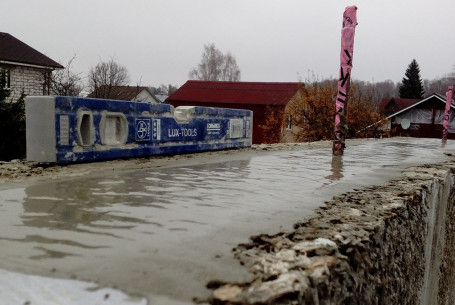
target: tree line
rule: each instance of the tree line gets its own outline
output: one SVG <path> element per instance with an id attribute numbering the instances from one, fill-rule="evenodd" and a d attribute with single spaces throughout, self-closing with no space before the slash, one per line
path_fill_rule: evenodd
<path id="1" fill-rule="evenodd" d="M 379 112 L 378 105 L 383 98 L 394 97 L 398 96 L 404 98 L 422 98 L 425 92 L 444 94 L 448 86 L 455 82 L 455 69 L 450 73 L 432 81 L 427 80 L 422 81 L 417 61 L 413 60 L 406 71 L 402 82 L 395 83 L 389 80 L 380 82 L 369 82 L 353 80 L 349 94 L 348 113 L 349 137 L 368 137 L 375 136 L 378 132 L 378 127 L 376 123 L 384 119 Z M 282 123 L 283 129 L 286 124 L 299 127 L 296 136 L 296 141 L 312 141 L 332 139 L 333 135 L 333 120 L 335 113 L 335 100 L 337 92 L 337 79 L 330 79 L 318 80 L 305 80 L 304 90 L 297 99 L 290 101 L 286 118 Z M 0 160 L 7 160 L 25 157 L 25 123 L 24 94 L 14 104 L 7 101 L 11 91 L 6 88 L 5 77 L 0 77 L 0 125 Z M 188 73 L 191 78 L 201 80 L 240 81 L 241 73 L 234 56 L 229 52 L 225 54 L 218 50 L 213 43 L 204 46 L 201 62 Z M 98 97 L 109 98 L 109 89 L 115 86 L 121 86 L 128 85 L 130 81 L 128 70 L 111 58 L 107 61 L 101 61 L 95 66 L 90 68 L 87 78 L 87 86 L 89 90 L 95 91 L 105 85 L 104 91 Z M 68 62 L 64 69 L 55 71 L 51 80 L 51 92 L 56 95 L 73 96 L 79 96 L 84 86 L 81 75 L 73 72 L 71 68 L 74 58 Z M 151 88 L 153 94 L 169 94 L 178 89 L 175 85 L 163 85 Z M 277 116 L 271 114 L 268 122 L 275 120 Z M 269 128 L 274 124 L 265 124 L 262 128 Z"/>
<path id="2" fill-rule="evenodd" d="M 419 65 L 414 58 L 406 70 L 401 83 L 395 83 L 388 81 L 373 83 L 353 80 L 347 96 L 346 105 L 347 112 L 348 138 L 358 138 L 382 136 L 381 123 L 386 120 L 378 107 L 383 98 L 397 97 L 411 99 L 422 99 L 425 93 L 424 83 L 421 78 Z M 337 95 L 337 85 L 338 79 L 327 79 L 323 80 L 306 80 L 304 89 L 299 95 L 293 98 L 288 105 L 282 125 L 283 130 L 285 125 L 298 127 L 292 131 L 297 141 L 310 141 L 329 140 L 333 138 L 334 134 L 333 122 L 335 115 L 335 102 Z M 428 86 L 434 82 L 427 82 Z"/>
<path id="3" fill-rule="evenodd" d="M 106 61 L 101 60 L 97 65 L 91 67 L 87 75 L 87 81 L 85 85 L 81 74 L 74 73 L 71 68 L 73 62 L 75 58 L 73 57 L 62 70 L 54 71 L 51 82 L 51 93 L 55 95 L 79 96 L 84 88 L 89 92 L 95 92 L 97 97 L 104 98 L 109 98 L 109 93 L 112 87 L 130 85 L 130 76 L 126 67 L 118 63 L 112 58 Z M 422 98 L 425 92 L 432 93 L 445 94 L 448 85 L 453 84 L 455 80 L 455 65 L 451 72 L 433 80 L 422 80 L 420 76 L 420 69 L 417 61 L 413 59 L 400 83 L 389 80 L 374 82 L 353 79 L 352 81 L 363 95 L 371 99 L 374 105 L 378 106 L 382 99 L 390 97 Z M 241 81 L 241 70 L 237 63 L 235 56 L 229 52 L 224 53 L 216 47 L 214 43 L 204 44 L 200 62 L 188 72 L 189 79 L 211 81 Z M 162 84 L 158 87 L 148 86 L 153 94 L 161 94 L 170 95 L 179 88 L 171 84 Z M 408 87 L 417 86 L 418 93 L 414 95 L 406 91 L 402 86 Z M 308 79 L 304 83 L 314 82 L 314 75 L 312 80 Z M 322 79 L 315 82 L 331 81 L 329 79 Z"/>
<path id="4" fill-rule="evenodd" d="M 106 61 L 101 60 L 97 65 L 91 67 L 87 75 L 87 81 L 84 85 L 81 74 L 73 73 L 71 66 L 75 58 L 73 57 L 63 69 L 54 71 L 51 82 L 51 93 L 55 95 L 79 96 L 84 88 L 89 92 L 95 92 L 95 97 L 110 98 L 111 89 L 116 86 L 125 86 L 130 84 L 130 76 L 126 67 L 118 63 L 112 58 Z M 389 80 L 374 82 L 353 79 L 352 82 L 364 96 L 371 100 L 377 108 L 382 99 L 391 97 L 422 98 L 425 92 L 445 94 L 448 85 L 453 84 L 455 80 L 455 66 L 452 72 L 432 80 L 422 80 L 420 76 L 420 69 L 415 58 L 409 66 L 401 82 L 396 82 Z M 188 72 L 189 79 L 209 81 L 241 81 L 241 71 L 233 54 L 229 52 L 224 53 L 216 47 L 214 43 L 204 45 L 200 62 Z M 179 88 L 171 84 L 162 84 L 158 87 L 148 86 L 153 94 L 159 94 L 170 95 Z M 331 79 L 315 80 L 313 75 L 313 79 L 306 79 L 304 83 L 325 82 Z M 405 90 L 414 90 L 419 91 L 414 95 Z M 403 86 L 412 88 L 403 90 Z"/>
<path id="5" fill-rule="evenodd" d="M 381 100 L 385 98 L 396 97 L 412 99 L 420 99 L 427 95 L 435 93 L 445 96 L 448 86 L 455 84 L 455 66 L 453 66 L 452 71 L 440 77 L 431 80 L 427 79 L 422 79 L 418 62 L 414 58 L 407 68 L 401 82 L 394 82 L 389 80 L 378 82 L 373 82 L 354 80 L 352 81 L 364 95 L 373 101 L 375 106 L 379 106 Z"/>

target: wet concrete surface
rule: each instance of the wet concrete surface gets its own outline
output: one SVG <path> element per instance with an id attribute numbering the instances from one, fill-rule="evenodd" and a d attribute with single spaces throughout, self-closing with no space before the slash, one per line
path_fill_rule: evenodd
<path id="1" fill-rule="evenodd" d="M 179 162 L 167 167 L 123 172 L 114 172 L 88 177 L 4 184 L 0 186 L 0 268 L 30 274 L 93 281 L 104 287 L 114 287 L 132 295 L 146 296 L 151 304 L 191 304 L 194 297 L 204 299 L 210 292 L 204 287 L 208 281 L 219 279 L 232 282 L 247 282 L 252 276 L 233 257 L 231 249 L 256 234 L 277 232 L 289 229 L 295 223 L 311 217 L 314 210 L 334 195 L 367 185 L 381 184 L 399 175 L 401 170 L 409 165 L 440 162 L 454 151 L 455 143 L 450 140 L 444 148 L 438 139 L 400 139 L 369 140 L 363 144 L 347 148 L 343 157 L 332 157 L 331 148 L 271 152 L 253 156 L 243 154 L 237 159 L 206 164 L 189 165 Z"/>

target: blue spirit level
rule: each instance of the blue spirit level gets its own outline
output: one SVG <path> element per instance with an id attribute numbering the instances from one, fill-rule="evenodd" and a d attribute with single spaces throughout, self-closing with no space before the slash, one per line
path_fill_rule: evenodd
<path id="1" fill-rule="evenodd" d="M 167 104 L 153 104 L 141 102 L 68 97 L 32 96 L 26 98 L 26 122 L 27 156 L 28 161 L 63 163 L 86 162 L 166 154 L 175 154 L 226 149 L 251 146 L 253 112 L 246 110 L 189 106 L 175 108 Z"/>

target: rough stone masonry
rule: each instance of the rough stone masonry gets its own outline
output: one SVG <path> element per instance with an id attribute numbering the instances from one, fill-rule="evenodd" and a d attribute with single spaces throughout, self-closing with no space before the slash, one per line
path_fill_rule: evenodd
<path id="1" fill-rule="evenodd" d="M 255 275 L 255 280 L 247 283 L 228 283 L 216 280 L 207 284 L 213 292 L 210 304 L 455 304 L 455 238 L 454 234 L 455 208 L 454 176 L 455 172 L 455 159 L 441 164 L 408 168 L 400 179 L 392 181 L 387 186 L 369 187 L 336 197 L 317 211 L 317 216 L 306 222 L 295 224 L 293 232 L 285 232 L 274 235 L 261 235 L 252 237 L 250 243 L 238 245 L 233 251 L 236 258 Z"/>

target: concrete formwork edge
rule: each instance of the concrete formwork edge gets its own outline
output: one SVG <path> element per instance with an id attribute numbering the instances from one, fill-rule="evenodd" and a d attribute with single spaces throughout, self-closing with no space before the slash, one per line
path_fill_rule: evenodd
<path id="1" fill-rule="evenodd" d="M 441 164 L 412 167 L 405 170 L 402 177 L 384 186 L 374 186 L 358 190 L 335 197 L 317 211 L 317 216 L 309 220 L 295 225 L 293 232 L 283 232 L 273 235 L 260 235 L 251 237 L 251 243 L 238 245 L 233 251 L 235 258 L 255 275 L 255 280 L 247 283 L 228 283 L 218 279 L 207 284 L 213 291 L 210 304 L 455 304 L 455 237 L 453 233 L 455 220 L 455 193 L 454 189 L 455 159 Z"/>

